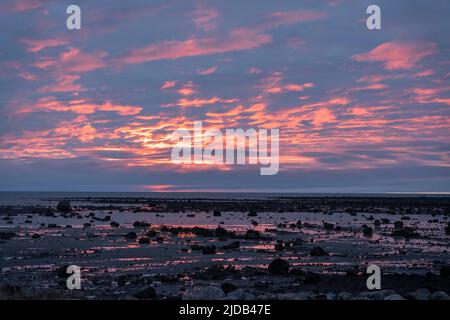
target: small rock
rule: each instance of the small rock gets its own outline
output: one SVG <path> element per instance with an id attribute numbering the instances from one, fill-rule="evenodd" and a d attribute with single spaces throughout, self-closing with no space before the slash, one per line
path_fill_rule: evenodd
<path id="1" fill-rule="evenodd" d="M 348 300 L 352 299 L 353 295 L 351 293 L 347 292 L 340 292 L 337 296 L 337 300 Z"/>
<path id="2" fill-rule="evenodd" d="M 391 295 L 390 295 L 384 298 L 384 300 L 390 300 L 394 301 L 405 300 L 401 295 L 397 294 L 393 294 Z"/>
<path id="3" fill-rule="evenodd" d="M 244 300 L 245 298 L 245 293 L 243 289 L 235 289 L 227 294 L 227 296 L 223 299 L 230 300 Z"/>
<path id="4" fill-rule="evenodd" d="M 133 227 L 150 227 L 151 225 L 152 224 L 142 221 L 136 221 L 133 223 Z"/>
<path id="5" fill-rule="evenodd" d="M 224 297 L 225 295 L 222 289 L 218 287 L 212 286 L 196 286 L 191 293 L 184 296 L 184 299 L 191 300 L 217 300 Z"/>
<path id="6" fill-rule="evenodd" d="M 425 288 L 421 288 L 423 289 L 418 289 L 412 292 L 410 292 L 405 295 L 408 299 L 415 300 L 430 300 L 431 296 L 431 291 Z"/>
<path id="7" fill-rule="evenodd" d="M 432 300 L 450 300 L 449 294 L 448 296 L 447 293 L 443 291 L 437 291 L 433 293 L 431 297 Z"/>
<path id="8" fill-rule="evenodd" d="M 156 297 L 156 291 L 153 287 L 149 287 L 137 293 L 137 294 L 134 296 L 140 300 L 144 300 L 153 299 Z"/>

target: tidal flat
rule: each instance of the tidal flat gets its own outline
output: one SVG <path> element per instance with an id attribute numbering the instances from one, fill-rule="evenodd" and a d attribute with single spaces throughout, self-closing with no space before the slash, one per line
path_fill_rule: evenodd
<path id="1" fill-rule="evenodd" d="M 0 204 L 0 299 L 194 299 L 265 300 L 272 299 L 323 300 L 374 299 L 378 300 L 427 299 L 446 300 L 450 291 L 450 218 L 450 197 L 384 197 L 319 196 L 305 197 L 148 198 L 144 197 L 89 197 L 41 198 L 32 203 Z M 369 265 L 378 265 L 382 271 L 381 290 L 368 291 L 366 270 Z M 68 290 L 66 284 L 68 265 L 78 265 L 81 269 L 81 290 Z"/>

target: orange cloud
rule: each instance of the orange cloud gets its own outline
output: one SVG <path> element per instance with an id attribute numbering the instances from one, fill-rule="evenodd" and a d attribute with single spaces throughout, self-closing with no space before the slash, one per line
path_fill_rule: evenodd
<path id="1" fill-rule="evenodd" d="M 336 121 L 336 118 L 330 109 L 324 108 L 322 108 L 316 112 L 314 117 L 313 124 L 317 126 L 320 126 L 326 123 Z"/>
<path id="2" fill-rule="evenodd" d="M 215 104 L 220 103 L 234 103 L 238 101 L 237 99 L 224 99 L 217 97 L 211 97 L 213 98 L 200 99 L 202 98 L 190 99 L 181 99 L 179 100 L 175 103 L 162 105 L 162 107 L 176 107 L 174 106 L 183 107 L 201 107 L 207 105 Z"/>
<path id="3" fill-rule="evenodd" d="M 436 43 L 430 42 L 410 42 L 391 41 L 382 44 L 369 52 L 355 55 L 351 59 L 360 62 L 383 62 L 384 69 L 391 70 L 411 69 L 416 66 L 419 61 L 428 56 L 434 55 L 438 52 Z"/>

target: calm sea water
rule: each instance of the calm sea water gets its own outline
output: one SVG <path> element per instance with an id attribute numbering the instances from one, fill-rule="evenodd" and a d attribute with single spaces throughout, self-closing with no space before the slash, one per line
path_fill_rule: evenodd
<path id="1" fill-rule="evenodd" d="M 333 193 L 241 193 L 219 193 L 197 192 L 188 193 L 180 192 L 0 192 L 0 205 L 52 205 L 57 199 L 72 198 L 129 198 L 180 198 L 193 199 L 197 198 L 208 199 L 258 199 L 286 197 L 320 197 L 351 196 L 355 197 L 360 196 L 369 197 L 374 196 L 397 197 L 399 196 L 406 197 L 425 196 L 422 194 L 379 194 Z M 431 194 L 426 194 L 427 197 L 449 197 L 449 195 Z"/>

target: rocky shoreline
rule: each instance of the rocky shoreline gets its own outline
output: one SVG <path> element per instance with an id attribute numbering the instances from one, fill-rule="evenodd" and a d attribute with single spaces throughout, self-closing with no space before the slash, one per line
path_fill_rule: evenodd
<path id="1" fill-rule="evenodd" d="M 0 299 L 147 299 L 170 300 L 174 299 L 287 300 L 448 300 L 450 291 L 449 214 L 449 198 L 387 198 L 383 205 L 379 198 L 351 198 L 323 197 L 310 200 L 303 198 L 219 200 L 203 199 L 61 199 L 29 206 L 0 206 L 0 264 L 1 270 Z M 382 271 L 382 290 L 369 291 L 366 286 L 366 267 L 371 264 L 379 265 Z M 80 266 L 82 273 L 82 290 L 67 290 L 65 269 L 72 264 Z"/>

